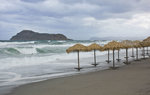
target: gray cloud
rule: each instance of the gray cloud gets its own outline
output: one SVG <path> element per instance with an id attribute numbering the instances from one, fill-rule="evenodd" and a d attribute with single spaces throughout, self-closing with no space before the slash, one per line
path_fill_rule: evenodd
<path id="1" fill-rule="evenodd" d="M 32 3 L 38 2 L 41 2 L 45 0 L 22 0 L 20 1 Z"/>
<path id="2" fill-rule="evenodd" d="M 35 31 L 51 33 L 62 33 L 73 39 L 90 39 L 88 38 L 93 37 L 97 36 L 99 37 L 106 36 L 114 36 L 118 35 L 131 36 L 142 36 L 144 37 L 150 35 L 149 31 L 150 29 L 150 12 L 149 0 L 1 0 L 0 7 L 0 33 L 1 39 L 9 39 L 11 36 L 24 29 L 30 29 Z"/>

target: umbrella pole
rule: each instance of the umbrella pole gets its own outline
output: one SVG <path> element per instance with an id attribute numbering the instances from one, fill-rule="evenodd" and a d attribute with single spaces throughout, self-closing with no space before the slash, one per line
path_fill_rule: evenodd
<path id="1" fill-rule="evenodd" d="M 126 55 L 125 59 L 126 57 L 126 62 L 123 63 L 128 64 L 129 64 L 128 61 L 128 48 L 126 48 Z"/>
<path id="2" fill-rule="evenodd" d="M 127 50 L 127 65 L 129 63 L 128 60 L 128 47 Z"/>
<path id="3" fill-rule="evenodd" d="M 150 58 L 149 51 L 149 47 L 147 47 L 147 54 Z"/>
<path id="4" fill-rule="evenodd" d="M 109 55 L 110 57 L 109 49 L 108 51 L 108 64 L 109 62 Z"/>
<path id="5" fill-rule="evenodd" d="M 134 54 L 134 48 L 132 48 L 132 56 L 130 57 L 135 57 Z"/>
<path id="6" fill-rule="evenodd" d="M 138 56 L 138 48 L 136 48 L 136 61 L 139 61 Z"/>
<path id="7" fill-rule="evenodd" d="M 92 65 L 97 66 L 96 61 L 96 50 L 94 50 L 94 64 Z"/>
<path id="8" fill-rule="evenodd" d="M 108 60 L 105 61 L 108 63 L 112 62 L 109 60 L 110 54 L 110 50 L 108 48 Z"/>
<path id="9" fill-rule="evenodd" d="M 148 48 L 147 46 L 147 55 L 149 55 Z"/>
<path id="10" fill-rule="evenodd" d="M 128 51 L 126 47 L 126 63 L 128 63 L 128 57 L 127 59 L 128 55 Z"/>
<path id="11" fill-rule="evenodd" d="M 145 48 L 143 46 L 143 57 L 145 60 Z"/>
<path id="12" fill-rule="evenodd" d="M 119 62 L 121 60 L 120 58 L 120 54 L 119 56 L 120 52 L 119 54 L 120 50 L 118 48 L 118 59 L 115 59 Z"/>
<path id="13" fill-rule="evenodd" d="M 113 48 L 113 70 L 115 67 L 115 53 Z"/>
<path id="14" fill-rule="evenodd" d="M 78 56 L 78 69 L 77 67 L 78 71 L 80 71 L 81 67 L 80 69 L 80 65 L 79 54 L 79 50 L 77 54 Z"/>

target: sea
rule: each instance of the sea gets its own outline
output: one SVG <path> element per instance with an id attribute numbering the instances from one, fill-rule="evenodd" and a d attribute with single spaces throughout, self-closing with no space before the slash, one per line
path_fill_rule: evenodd
<path id="1" fill-rule="evenodd" d="M 4 94 L 4 93 L 8 92 L 8 90 L 20 85 L 29 83 L 41 81 L 49 79 L 57 78 L 67 76 L 84 73 L 91 72 L 108 69 L 112 64 L 112 63 L 108 64 L 104 61 L 107 60 L 107 51 L 102 52 L 98 51 L 96 52 L 97 58 L 97 63 L 100 64 L 96 67 L 95 67 L 91 65 L 94 61 L 93 55 L 94 55 L 92 51 L 90 52 L 80 52 L 80 64 L 83 69 L 80 72 L 73 68 L 77 67 L 77 54 L 76 52 L 70 53 L 66 53 L 66 49 L 78 43 L 82 44 L 86 46 L 87 46 L 93 43 L 96 43 L 102 46 L 103 46 L 109 42 L 111 41 L 109 40 L 98 40 L 94 41 L 86 40 L 77 40 L 57 41 L 47 40 L 45 41 L 0 41 L 0 95 Z M 123 60 L 124 59 L 125 53 L 125 49 L 124 51 L 120 51 L 123 56 L 121 56 Z M 115 65 L 119 66 L 123 66 L 125 64 L 121 63 Z M 111 54 L 110 57 L 112 59 Z"/>

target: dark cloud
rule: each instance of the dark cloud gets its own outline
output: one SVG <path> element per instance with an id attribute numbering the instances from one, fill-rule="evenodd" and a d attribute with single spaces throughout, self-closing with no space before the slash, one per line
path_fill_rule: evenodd
<path id="1" fill-rule="evenodd" d="M 142 35 L 146 35 L 150 34 L 148 33 L 150 25 L 149 26 L 150 20 L 150 7 L 149 5 L 150 1 L 148 0 L 1 0 L 0 7 L 0 35 L 6 35 L 4 38 L 0 37 L 2 39 L 10 38 L 7 36 L 11 36 L 24 29 L 29 29 L 41 32 L 54 33 L 61 33 L 65 34 L 71 38 L 76 39 L 88 39 L 93 36 L 106 36 L 108 35 L 115 36 L 114 34 L 128 35 L 128 33 L 132 33 L 130 34 L 134 36 L 134 34 L 138 35 L 138 36 Z"/>
<path id="2" fill-rule="evenodd" d="M 33 3 L 45 1 L 43 0 L 22 0 L 20 1 L 27 2 Z"/>

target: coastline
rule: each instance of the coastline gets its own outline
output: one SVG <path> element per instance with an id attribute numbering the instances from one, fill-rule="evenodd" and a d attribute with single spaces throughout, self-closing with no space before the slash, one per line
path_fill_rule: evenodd
<path id="1" fill-rule="evenodd" d="M 60 78 L 65 77 L 77 75 L 81 74 L 85 74 L 87 73 L 100 71 L 105 70 L 110 68 L 108 67 L 113 65 L 111 64 L 113 63 L 107 64 L 105 61 L 107 54 L 103 54 L 105 55 L 97 55 L 98 61 L 97 63 L 99 64 L 95 69 L 95 67 L 91 65 L 93 61 L 92 62 L 93 56 L 91 57 L 86 58 L 82 58 L 82 64 L 81 64 L 83 68 L 79 73 L 76 69 L 73 68 L 76 67 L 76 63 L 75 62 L 75 66 L 71 66 L 68 70 L 66 67 L 66 72 L 67 70 L 69 71 L 65 73 L 51 74 L 42 75 L 42 76 L 43 77 L 39 76 L 40 79 L 37 78 L 39 77 L 27 81 L 25 80 L 23 80 L 11 82 L 11 84 L 5 86 L 4 84 L 4 86 L 0 86 L 0 95 L 4 95 L 11 92 L 11 91 L 17 87 L 21 87 L 20 86 L 32 83 L 36 83 L 38 82 L 47 80 Z M 69 63 L 73 62 L 77 60 L 68 60 L 66 61 L 62 61 L 59 63 L 63 62 L 61 63 L 71 64 Z M 121 62 L 116 62 L 116 66 L 124 66 L 123 62 L 124 60 L 119 61 Z M 120 54 L 123 60 L 123 53 L 124 55 L 123 50 L 121 54 L 120 52 Z M 112 53 L 109 54 L 112 55 Z M 131 58 L 130 62 L 132 60 Z M 50 66 L 46 67 L 49 68 L 49 67 Z"/>
<path id="2" fill-rule="evenodd" d="M 146 60 L 136 61 L 132 61 L 132 64 L 124 66 L 115 70 L 111 70 L 111 69 L 99 71 L 76 75 L 63 77 L 62 78 L 50 79 L 48 80 L 35 83 L 27 84 L 20 86 L 12 90 L 12 92 L 6 95 L 51 95 L 49 94 L 56 95 L 78 95 L 76 94 L 83 95 L 111 95 L 149 95 L 150 93 L 148 88 L 150 87 L 150 75 L 149 77 L 150 71 L 150 63 L 149 65 L 150 59 L 144 59 Z"/>

